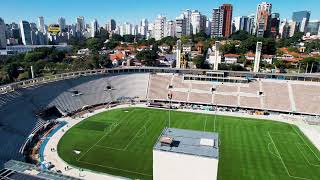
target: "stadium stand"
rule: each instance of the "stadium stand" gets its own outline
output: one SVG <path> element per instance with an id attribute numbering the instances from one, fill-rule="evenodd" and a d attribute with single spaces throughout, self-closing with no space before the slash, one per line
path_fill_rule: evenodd
<path id="1" fill-rule="evenodd" d="M 168 92 L 172 92 L 173 97 L 172 100 L 176 102 L 195 104 L 210 104 L 222 106 L 234 107 L 301 114 L 320 115 L 320 108 L 319 104 L 320 96 L 320 85 L 316 82 L 309 82 L 312 80 L 318 81 L 318 77 L 304 77 L 303 81 L 299 81 L 300 75 L 295 78 L 285 76 L 294 80 L 288 85 L 288 80 L 278 80 L 272 79 L 256 78 L 244 83 L 218 82 L 195 80 L 185 79 L 182 71 L 177 74 L 178 70 L 170 71 L 156 68 L 142 69 L 120 69 L 77 72 L 55 76 L 51 78 L 40 78 L 11 84 L 0 87 L 1 92 L 0 97 L 0 169 L 3 168 L 3 164 L 7 161 L 12 159 L 24 161 L 24 157 L 21 152 L 28 138 L 50 120 L 41 119 L 38 115 L 38 112 L 47 108 L 54 107 L 60 111 L 62 115 L 69 115 L 86 107 L 111 103 L 124 98 L 132 98 L 140 100 L 159 101 L 168 101 Z M 203 73 L 202 71 L 194 71 L 196 72 Z M 226 75 L 232 72 L 225 72 Z"/>

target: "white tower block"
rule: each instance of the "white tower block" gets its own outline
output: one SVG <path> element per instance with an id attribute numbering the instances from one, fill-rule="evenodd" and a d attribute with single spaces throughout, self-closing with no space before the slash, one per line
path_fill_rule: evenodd
<path id="1" fill-rule="evenodd" d="M 256 49 L 255 57 L 254 68 L 254 72 L 259 72 L 259 69 L 261 57 L 262 43 L 263 42 L 257 42 Z"/>
<path id="2" fill-rule="evenodd" d="M 220 52 L 220 41 L 216 41 L 215 44 L 215 55 L 213 67 L 213 70 L 217 71 L 218 69 L 219 62 L 221 61 Z"/>
<path id="3" fill-rule="evenodd" d="M 181 40 L 178 40 L 176 44 L 176 68 L 181 68 L 181 51 L 182 49 Z"/>

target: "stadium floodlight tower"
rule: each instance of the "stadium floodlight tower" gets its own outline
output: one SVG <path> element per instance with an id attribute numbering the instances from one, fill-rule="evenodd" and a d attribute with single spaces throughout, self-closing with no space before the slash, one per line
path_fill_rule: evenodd
<path id="1" fill-rule="evenodd" d="M 216 71 L 218 70 L 218 66 L 221 61 L 220 50 L 220 41 L 215 41 L 215 52 L 214 52 L 215 54 L 213 66 L 213 70 Z"/>
<path id="2" fill-rule="evenodd" d="M 219 139 L 217 133 L 171 128 L 164 128 L 153 149 L 153 179 L 156 180 L 181 180 L 179 179 L 188 180 L 217 180 L 219 153 Z"/>
<path id="3" fill-rule="evenodd" d="M 182 49 L 181 40 L 177 40 L 176 45 L 176 68 L 181 68 L 181 53 Z"/>
<path id="4" fill-rule="evenodd" d="M 254 67 L 254 71 L 255 73 L 259 72 L 260 63 L 261 57 L 262 46 L 262 42 L 257 42 L 256 49 L 255 58 Z"/>

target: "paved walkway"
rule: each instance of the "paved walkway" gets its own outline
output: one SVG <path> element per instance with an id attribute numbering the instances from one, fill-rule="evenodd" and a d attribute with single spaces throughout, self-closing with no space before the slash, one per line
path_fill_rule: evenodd
<path id="1" fill-rule="evenodd" d="M 54 170 L 61 170 L 63 174 L 83 179 L 98 180 L 118 180 L 125 179 L 122 177 L 118 177 L 106 174 L 94 172 L 89 170 L 79 171 L 79 168 L 74 168 L 72 167 L 59 157 L 57 151 L 57 146 L 59 141 L 67 130 L 68 130 L 81 121 L 89 117 L 102 112 L 110 110 L 119 108 L 132 107 L 146 107 L 146 105 L 140 104 L 136 105 L 120 105 L 116 107 L 107 109 L 101 109 L 97 110 L 92 113 L 85 114 L 82 118 L 78 118 L 74 119 L 70 118 L 64 118 L 60 119 L 67 122 L 67 125 L 59 129 L 49 140 L 45 148 L 44 153 L 44 159 L 46 162 L 50 162 L 55 166 Z M 304 123 L 302 119 L 296 116 L 292 116 L 292 119 L 288 114 L 287 116 L 277 115 L 262 116 L 258 115 L 251 115 L 243 113 L 237 112 L 217 112 L 218 116 L 219 115 L 232 116 L 252 118 L 260 119 L 264 119 L 283 122 L 297 125 L 301 130 L 312 142 L 320 151 L 320 128 L 317 126 L 311 126 Z M 199 113 L 215 114 L 216 112 L 212 111 L 197 110 L 183 109 L 178 110 L 181 111 Z M 67 166 L 71 167 L 69 170 L 65 170 L 66 165 Z M 50 151 L 53 147 L 56 151 Z"/>

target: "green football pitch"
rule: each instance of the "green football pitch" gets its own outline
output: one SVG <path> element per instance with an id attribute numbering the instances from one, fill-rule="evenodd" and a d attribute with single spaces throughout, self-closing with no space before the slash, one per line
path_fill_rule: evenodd
<path id="1" fill-rule="evenodd" d="M 173 111 L 171 111 L 171 127 L 203 131 L 218 132 L 220 137 L 220 141 L 218 175 L 218 180 L 253 179 L 265 180 L 276 179 L 289 179 L 320 180 L 320 153 L 300 131 L 297 127 L 284 123 L 265 120 L 243 118 L 224 116 L 219 116 Z M 117 109 L 101 113 L 82 121 L 73 127 L 63 136 L 58 145 L 58 152 L 60 157 L 70 164 L 77 167 L 110 174 L 112 175 L 138 179 L 152 179 L 152 148 L 163 129 L 168 126 L 169 111 L 165 110 L 138 108 L 127 108 L 125 109 Z"/>

